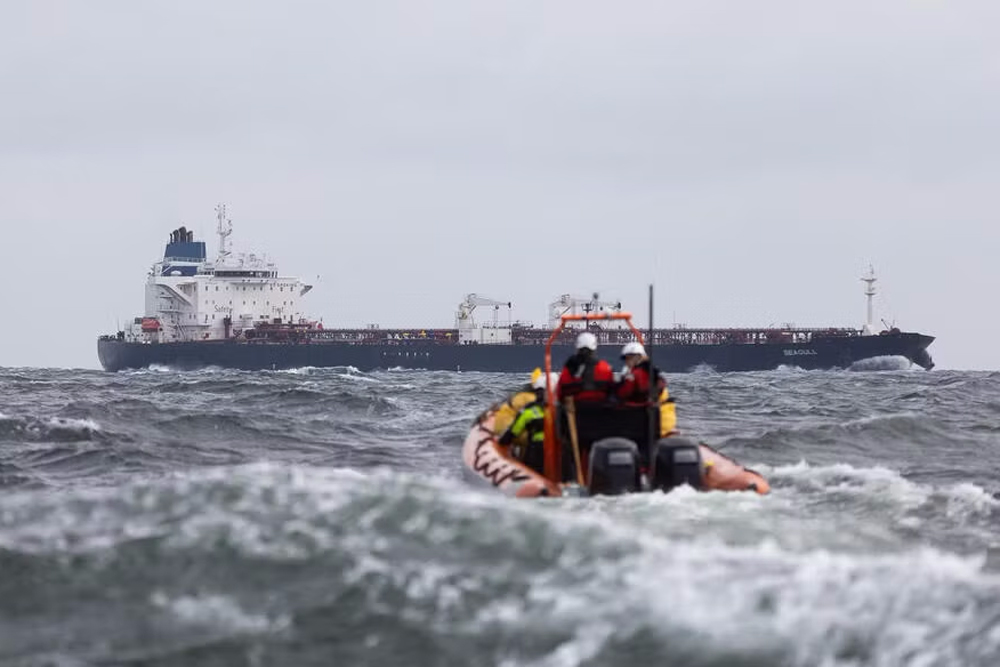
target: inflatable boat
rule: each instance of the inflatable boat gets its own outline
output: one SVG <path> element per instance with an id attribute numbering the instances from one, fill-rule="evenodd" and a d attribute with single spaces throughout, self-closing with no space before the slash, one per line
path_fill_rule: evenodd
<path id="1" fill-rule="evenodd" d="M 464 443 L 462 453 L 464 465 L 471 476 L 509 495 L 520 497 L 579 495 L 610 495 L 654 491 L 666 492 L 686 484 L 698 490 L 749 491 L 765 495 L 771 488 L 760 474 L 746 468 L 707 445 L 679 435 L 661 436 L 659 406 L 655 400 L 643 405 L 600 403 L 556 404 L 552 383 L 550 346 L 568 322 L 573 320 L 624 319 L 640 342 L 643 335 L 632 325 L 629 313 L 597 314 L 565 315 L 546 346 L 545 375 L 548 384 L 545 393 L 544 465 L 536 470 L 517 457 L 503 444 L 496 423 L 499 406 L 490 409 L 476 419 Z"/>

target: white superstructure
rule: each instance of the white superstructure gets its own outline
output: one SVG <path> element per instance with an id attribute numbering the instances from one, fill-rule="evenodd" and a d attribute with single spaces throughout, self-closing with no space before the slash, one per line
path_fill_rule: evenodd
<path id="1" fill-rule="evenodd" d="M 578 297 L 568 294 L 564 294 L 549 304 L 548 326 L 552 330 L 560 325 L 562 315 L 571 315 L 609 313 L 620 313 L 622 309 L 621 302 L 615 301 L 601 300 L 596 292 L 590 297 Z M 611 320 L 596 324 L 571 323 L 569 328 L 584 327 L 608 329 L 620 329 L 627 328 L 627 324 L 620 320 Z"/>
<path id="2" fill-rule="evenodd" d="M 231 253 L 228 240 L 233 228 L 223 204 L 217 207 L 219 250 L 215 261 L 207 260 L 204 242 L 194 241 L 193 234 L 182 227 L 171 234 L 163 259 L 153 265 L 146 284 L 145 316 L 140 323 L 141 337 L 148 342 L 168 342 L 218 340 L 236 337 L 258 324 L 302 324 L 307 322 L 302 306 L 302 297 L 313 288 L 294 277 L 280 277 L 276 266 L 265 257 L 249 253 Z"/>
<path id="3" fill-rule="evenodd" d="M 508 344 L 512 342 L 511 302 L 494 300 L 475 294 L 468 294 L 459 306 L 455 316 L 455 327 L 458 331 L 459 344 Z M 477 322 L 472 314 L 479 305 L 492 308 L 492 319 L 488 322 Z M 506 321 L 500 320 L 499 313 L 502 308 L 506 308 Z"/>

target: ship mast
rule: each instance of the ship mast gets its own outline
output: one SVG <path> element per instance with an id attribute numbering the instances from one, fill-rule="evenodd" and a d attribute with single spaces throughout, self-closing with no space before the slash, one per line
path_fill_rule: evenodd
<path id="1" fill-rule="evenodd" d="M 218 259 L 220 263 L 224 259 L 229 256 L 230 252 L 228 245 L 228 238 L 232 233 L 232 222 L 227 216 L 227 210 L 225 204 L 219 204 L 216 209 L 218 225 L 217 232 L 219 239 Z"/>
<path id="2" fill-rule="evenodd" d="M 867 319 L 865 329 L 866 334 L 873 334 L 873 298 L 876 293 L 874 285 L 876 279 L 873 267 L 870 263 L 869 268 L 869 273 L 861 278 L 861 281 L 866 283 L 865 294 L 867 298 Z"/>

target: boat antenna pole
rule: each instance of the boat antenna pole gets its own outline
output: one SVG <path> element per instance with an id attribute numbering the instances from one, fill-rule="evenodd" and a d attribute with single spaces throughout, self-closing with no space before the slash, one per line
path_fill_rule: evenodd
<path id="1" fill-rule="evenodd" d="M 873 267 L 870 263 L 869 268 L 869 272 L 867 276 L 861 278 L 862 281 L 866 283 L 866 287 L 865 294 L 867 298 L 867 316 L 866 325 L 867 333 L 873 333 L 873 298 L 876 293 L 874 285 L 876 279 Z"/>
<path id="2" fill-rule="evenodd" d="M 654 330 L 654 288 L 651 282 L 649 287 L 649 317 L 646 353 L 649 365 L 648 384 L 648 401 L 649 405 L 648 412 L 648 450 L 647 465 L 652 466 L 654 462 L 652 458 L 654 445 L 658 438 L 657 419 L 658 407 L 657 403 L 658 399 L 657 387 L 659 378 L 654 375 L 653 356 Z"/>

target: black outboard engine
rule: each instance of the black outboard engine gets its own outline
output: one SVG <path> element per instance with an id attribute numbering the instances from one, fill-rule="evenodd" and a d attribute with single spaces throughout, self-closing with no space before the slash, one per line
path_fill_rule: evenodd
<path id="1" fill-rule="evenodd" d="M 702 489 L 702 462 L 699 448 L 697 443 L 689 439 L 677 437 L 661 438 L 656 444 L 653 457 L 652 472 L 652 488 L 666 492 L 686 483 L 696 489 Z"/>
<path id="2" fill-rule="evenodd" d="M 592 444 L 589 458 L 590 468 L 589 492 L 593 495 L 617 495 L 641 490 L 639 455 L 637 445 L 629 439 L 617 437 L 600 439 Z"/>

